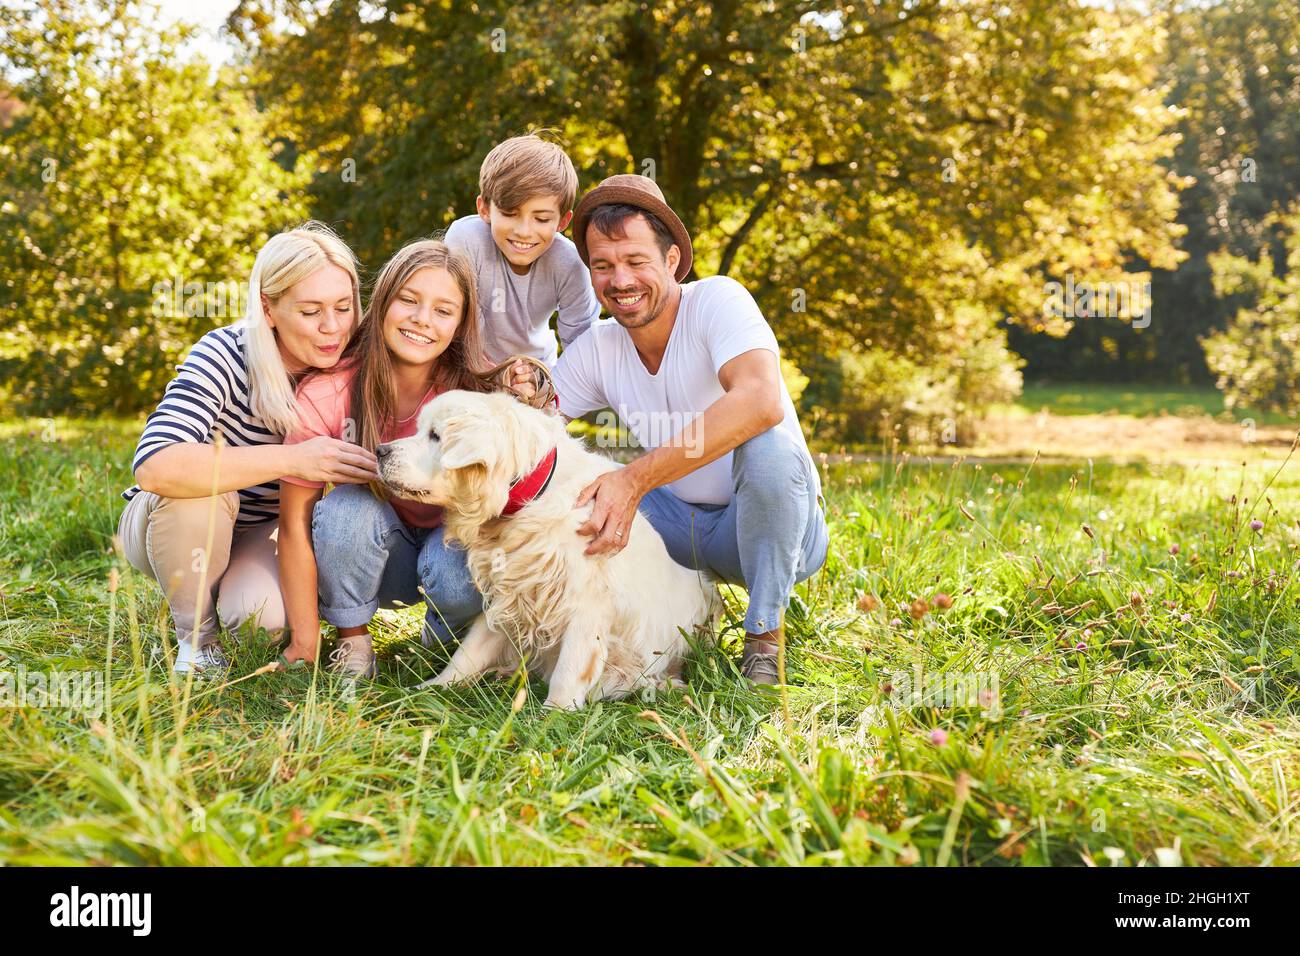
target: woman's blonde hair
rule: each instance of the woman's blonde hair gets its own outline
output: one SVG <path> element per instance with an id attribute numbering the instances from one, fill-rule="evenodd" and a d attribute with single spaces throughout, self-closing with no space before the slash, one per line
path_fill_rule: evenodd
<path id="1" fill-rule="evenodd" d="M 258 252 L 250 277 L 245 320 L 246 330 L 245 350 L 249 376 L 251 409 L 271 431 L 284 436 L 298 427 L 300 420 L 295 394 L 296 382 L 284 365 L 274 331 L 267 321 L 261 302 L 263 295 L 275 302 L 296 284 L 327 265 L 334 265 L 348 272 L 353 285 L 353 316 L 361 315 L 357 261 L 351 250 L 335 232 L 322 222 L 310 221 L 273 237 Z"/>

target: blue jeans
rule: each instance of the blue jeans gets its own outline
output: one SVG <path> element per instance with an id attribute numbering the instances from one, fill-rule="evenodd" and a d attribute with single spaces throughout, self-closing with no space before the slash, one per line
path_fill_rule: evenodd
<path id="1" fill-rule="evenodd" d="M 674 562 L 695 570 L 707 570 L 727 582 L 746 586 L 750 601 L 744 624 L 747 633 L 756 634 L 777 629 L 795 584 L 813 575 L 827 559 L 828 535 L 824 514 L 817 496 L 814 467 L 793 437 L 778 425 L 735 448 L 732 462 L 733 499 L 726 505 L 687 503 L 661 486 L 643 497 L 640 510 L 662 537 Z"/>
<path id="2" fill-rule="evenodd" d="M 340 485 L 315 504 L 312 521 L 312 537 L 318 571 L 320 613 L 327 622 L 339 628 L 365 626 L 380 606 L 391 607 L 399 601 L 411 606 L 420 603 L 422 585 L 426 604 L 426 632 L 442 642 L 457 637 L 482 610 L 482 600 L 470 577 L 464 549 L 444 542 L 444 529 L 413 528 L 405 525 L 388 502 L 377 499 L 365 485 Z"/>

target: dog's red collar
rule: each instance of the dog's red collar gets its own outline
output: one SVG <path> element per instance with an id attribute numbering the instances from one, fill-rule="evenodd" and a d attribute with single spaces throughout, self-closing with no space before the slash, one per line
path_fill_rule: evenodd
<path id="1" fill-rule="evenodd" d="M 503 517 L 510 516 L 516 513 L 544 492 L 555 472 L 557 460 L 557 448 L 553 448 L 532 471 L 511 484 L 506 505 L 502 512 Z"/>

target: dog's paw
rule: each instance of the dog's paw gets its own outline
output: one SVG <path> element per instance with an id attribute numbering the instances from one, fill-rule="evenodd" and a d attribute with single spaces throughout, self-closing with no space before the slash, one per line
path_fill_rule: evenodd
<path id="1" fill-rule="evenodd" d="M 543 703 L 543 709 L 553 710 L 576 711 L 582 708 L 582 702 L 571 699 L 567 700 L 549 697 Z"/>
<path id="2" fill-rule="evenodd" d="M 417 685 L 415 689 L 428 689 L 436 687 L 443 687 L 450 686 L 455 683 L 445 670 L 436 676 Z"/>

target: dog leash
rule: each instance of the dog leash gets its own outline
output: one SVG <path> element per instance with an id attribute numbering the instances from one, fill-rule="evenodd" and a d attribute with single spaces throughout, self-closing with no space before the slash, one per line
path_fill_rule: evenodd
<path id="1" fill-rule="evenodd" d="M 504 518 L 515 514 L 542 494 L 549 485 L 556 469 L 558 448 L 552 448 L 529 473 L 514 481 L 509 487 L 507 503 L 501 514 Z M 550 371 L 545 364 L 530 356 L 515 355 L 487 374 L 500 384 L 504 384 L 501 379 L 517 361 L 524 360 L 533 366 L 536 373 L 540 373 L 540 381 L 535 382 L 537 390 L 532 400 L 523 400 L 527 404 L 540 410 L 551 406 L 557 414 L 560 407 L 557 393 Z"/>

